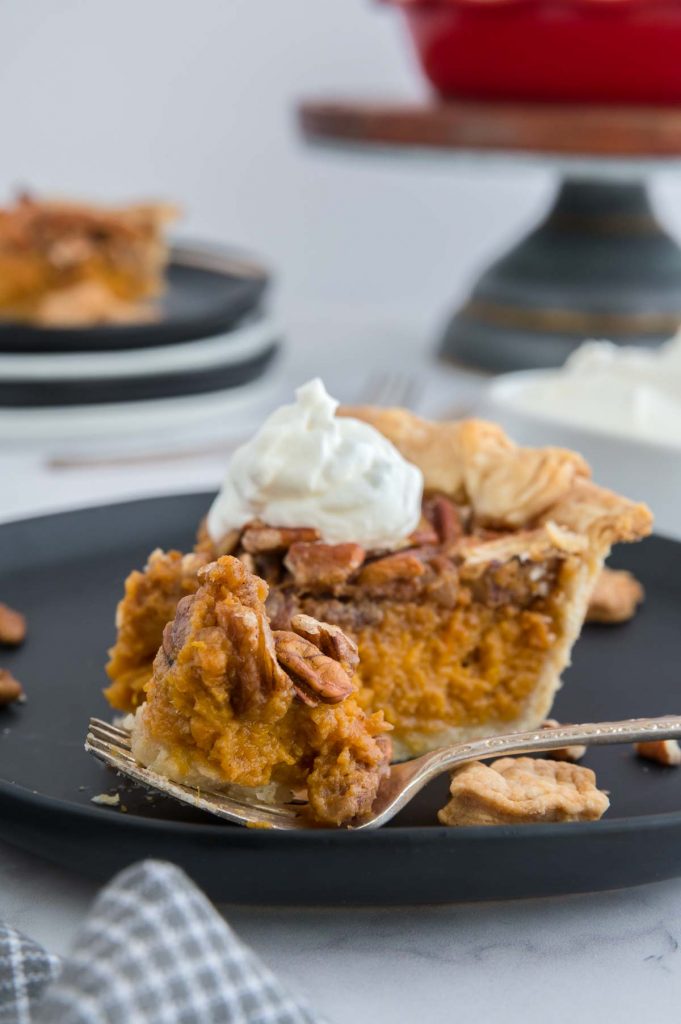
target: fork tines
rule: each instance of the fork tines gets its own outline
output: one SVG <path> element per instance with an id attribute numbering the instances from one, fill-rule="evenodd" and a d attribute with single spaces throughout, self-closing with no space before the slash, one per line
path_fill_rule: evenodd
<path id="1" fill-rule="evenodd" d="M 287 829 L 309 827 L 310 822 L 304 815 L 304 806 L 299 803 L 264 803 L 254 790 L 252 795 L 242 788 L 219 793 L 209 792 L 174 782 L 137 762 L 131 752 L 131 737 L 128 731 L 96 718 L 91 718 L 84 748 L 107 765 L 133 781 L 196 808 L 233 822 L 258 828 Z"/>

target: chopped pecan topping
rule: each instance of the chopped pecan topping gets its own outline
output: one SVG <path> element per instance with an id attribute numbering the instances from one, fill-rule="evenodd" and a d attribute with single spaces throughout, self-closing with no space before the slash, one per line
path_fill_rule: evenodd
<path id="1" fill-rule="evenodd" d="M 219 541 L 215 543 L 214 547 L 216 557 L 233 554 L 238 546 L 241 532 L 239 529 L 232 529 L 222 536 Z"/>
<path id="2" fill-rule="evenodd" d="M 554 585 L 559 568 L 558 559 L 538 563 L 522 561 L 516 557 L 506 562 L 491 562 L 478 575 L 478 567 L 474 567 L 475 576 L 471 582 L 471 588 L 474 598 L 489 607 L 494 608 L 509 604 L 522 608 L 528 607 L 535 600 L 547 597 Z M 469 571 L 466 566 L 465 574 Z"/>
<path id="3" fill-rule="evenodd" d="M 0 706 L 4 706 L 22 698 L 24 695 L 23 687 L 13 676 L 8 670 L 0 669 Z"/>
<path id="4" fill-rule="evenodd" d="M 0 603 L 0 644 L 10 646 L 18 646 L 24 641 L 27 630 L 26 620 L 23 615 L 6 605 Z"/>
<path id="5" fill-rule="evenodd" d="M 357 644 L 349 637 L 343 631 L 340 627 L 325 622 L 321 622 L 305 614 L 297 614 L 291 620 L 291 628 L 295 633 L 314 644 L 325 655 L 339 662 L 348 673 L 352 673 L 359 663 L 359 656 Z"/>
<path id="6" fill-rule="evenodd" d="M 425 516 L 422 516 L 419 525 L 411 534 L 408 539 L 410 546 L 419 547 L 429 547 L 439 545 L 440 538 L 435 528 L 428 520 Z"/>
<path id="7" fill-rule="evenodd" d="M 184 644 L 191 629 L 191 612 L 193 601 L 193 595 L 187 595 L 178 602 L 174 619 L 167 623 L 163 630 L 161 646 L 157 655 L 162 661 L 166 668 L 171 666 L 174 662 L 178 653 Z"/>
<path id="8" fill-rule="evenodd" d="M 266 606 L 271 628 L 282 630 L 290 629 L 291 618 L 299 611 L 299 602 L 297 596 L 291 589 L 272 588 L 267 598 Z"/>
<path id="9" fill-rule="evenodd" d="M 332 545 L 319 542 L 315 543 L 298 542 L 292 545 L 289 550 L 284 563 L 293 576 L 294 584 L 301 589 L 323 590 L 333 590 L 340 587 L 362 566 L 365 556 L 365 551 L 359 544 L 345 543 Z"/>
<path id="10" fill-rule="evenodd" d="M 450 789 L 451 800 L 437 815 L 443 824 L 456 826 L 587 820 L 597 820 L 609 807 L 608 797 L 596 787 L 596 777 L 590 769 L 569 763 L 525 757 L 499 759 L 488 766 L 480 762 L 472 762 L 453 772 Z"/>
<path id="11" fill-rule="evenodd" d="M 337 625 L 342 629 L 354 632 L 369 626 L 376 625 L 383 620 L 384 613 L 379 603 L 362 595 L 360 590 L 352 601 L 342 601 L 335 598 L 326 598 L 306 597 L 301 603 L 304 611 L 318 620 Z"/>
<path id="12" fill-rule="evenodd" d="M 366 594 L 375 598 L 380 597 L 394 598 L 407 597 L 420 591 L 421 577 L 424 577 L 427 571 L 423 561 L 414 551 L 400 551 L 368 563 L 362 569 L 358 577 L 357 583 Z"/>
<path id="13" fill-rule="evenodd" d="M 450 559 L 441 554 L 434 556 L 427 561 L 433 575 L 426 588 L 428 597 L 440 607 L 453 609 L 457 604 L 460 592 L 458 571 Z"/>
<path id="14" fill-rule="evenodd" d="M 451 500 L 442 495 L 435 495 L 424 500 L 423 509 L 426 519 L 431 523 L 437 534 L 440 543 L 446 546 L 453 544 L 463 537 L 465 531 L 459 510 Z"/>
<path id="15" fill-rule="evenodd" d="M 676 740 L 670 739 L 666 740 L 661 740 L 637 743 L 635 747 L 637 755 L 645 759 L 654 761 L 665 766 L 677 766 L 681 765 L 681 748 Z"/>
<path id="16" fill-rule="evenodd" d="M 644 600 L 644 591 L 642 586 L 630 572 L 604 568 L 598 578 L 590 599 L 586 621 L 613 624 L 625 622 L 633 617 L 638 606 Z"/>
<path id="17" fill-rule="evenodd" d="M 258 554 L 288 550 L 294 543 L 305 542 L 310 543 L 319 539 L 319 532 L 313 528 L 295 528 L 271 527 L 257 522 L 246 527 L 241 539 L 241 543 L 245 551 L 251 554 Z"/>
<path id="18" fill-rule="evenodd" d="M 206 555 L 210 558 L 215 558 L 224 555 L 231 555 L 237 549 L 241 534 L 241 529 L 233 529 L 227 532 L 218 542 L 214 541 L 208 532 L 206 516 L 200 522 L 197 532 L 196 544 L 194 549 L 196 553 Z"/>
<path id="19" fill-rule="evenodd" d="M 242 551 L 236 556 L 247 571 L 251 573 L 256 573 L 256 568 L 255 559 L 253 555 L 245 551 Z"/>
<path id="20" fill-rule="evenodd" d="M 584 756 L 587 750 L 586 746 L 575 744 L 549 751 L 545 754 L 548 758 L 558 761 L 565 761 L 575 763 L 581 760 Z M 542 724 L 541 728 L 547 730 L 555 729 L 560 727 L 561 723 L 554 719 L 547 719 Z"/>
<path id="21" fill-rule="evenodd" d="M 276 654 L 279 662 L 292 679 L 295 685 L 309 692 L 323 702 L 331 704 L 339 703 L 353 692 L 353 684 L 349 675 L 338 661 L 323 654 L 315 644 L 293 632 L 285 631 L 273 631 Z"/>

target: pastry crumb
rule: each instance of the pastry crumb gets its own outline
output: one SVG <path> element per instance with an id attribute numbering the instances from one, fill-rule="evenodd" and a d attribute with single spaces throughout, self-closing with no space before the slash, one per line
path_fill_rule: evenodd
<path id="1" fill-rule="evenodd" d="M 441 824 L 457 826 L 559 822 L 600 819 L 609 806 L 608 797 L 597 788 L 595 773 L 584 767 L 564 762 L 524 757 L 499 759 L 488 765 L 478 761 L 463 766 L 452 773 L 449 803 L 437 813 Z"/>
<path id="2" fill-rule="evenodd" d="M 647 760 L 653 761 L 662 765 L 675 767 L 681 765 L 681 748 L 676 740 L 671 739 L 646 742 L 642 742 L 635 744 L 636 754 L 640 757 Z"/>
<path id="3" fill-rule="evenodd" d="M 118 806 L 120 803 L 120 796 L 118 793 L 112 794 L 101 793 L 91 797 L 91 802 L 99 805 L 110 806 Z"/>

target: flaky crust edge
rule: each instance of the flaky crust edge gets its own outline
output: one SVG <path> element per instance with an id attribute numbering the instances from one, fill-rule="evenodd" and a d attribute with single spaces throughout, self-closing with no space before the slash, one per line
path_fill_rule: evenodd
<path id="1" fill-rule="evenodd" d="M 517 529 L 537 528 L 552 523 L 599 544 L 638 540 L 652 531 L 652 514 L 645 504 L 632 501 L 593 483 L 589 466 L 581 456 L 567 449 L 553 447 L 531 448 L 517 446 L 497 424 L 477 419 L 435 422 L 423 419 L 405 409 L 358 406 L 340 408 L 337 415 L 354 417 L 369 424 L 390 440 L 405 458 L 422 470 L 426 491 L 438 491 L 460 503 L 470 504 L 478 520 L 485 525 Z"/>
<path id="2" fill-rule="evenodd" d="M 537 729 L 548 714 L 584 622 L 591 593 L 613 543 L 635 541 L 652 532 L 652 514 L 645 504 L 634 502 L 593 483 L 589 466 L 580 455 L 562 448 L 525 448 L 515 445 L 498 425 L 477 419 L 443 422 L 429 422 L 402 408 L 342 407 L 337 414 L 354 417 L 372 425 L 393 443 L 403 456 L 422 470 L 426 491 L 438 491 L 460 503 L 470 504 L 478 520 L 487 525 L 515 530 L 504 538 L 470 545 L 465 557 L 470 562 L 502 561 L 515 556 L 541 557 L 555 551 L 578 555 L 578 566 L 568 584 L 559 638 L 548 653 L 541 675 L 521 714 L 511 721 L 474 727 L 447 727 L 436 732 L 413 730 L 401 740 L 393 737 L 394 758 L 400 760 L 448 744 L 511 731 Z"/>

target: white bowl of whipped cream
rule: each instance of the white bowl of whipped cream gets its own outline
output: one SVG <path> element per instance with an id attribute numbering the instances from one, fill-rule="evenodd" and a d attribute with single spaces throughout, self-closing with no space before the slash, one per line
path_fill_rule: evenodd
<path id="1" fill-rule="evenodd" d="M 578 450 L 588 460 L 599 483 L 648 503 L 655 514 L 657 532 L 681 538 L 681 334 L 657 349 L 618 346 L 606 341 L 586 341 L 559 370 L 525 371 L 503 375 L 493 380 L 480 402 L 479 413 L 500 423 L 518 443 L 529 445 L 553 444 Z"/>

